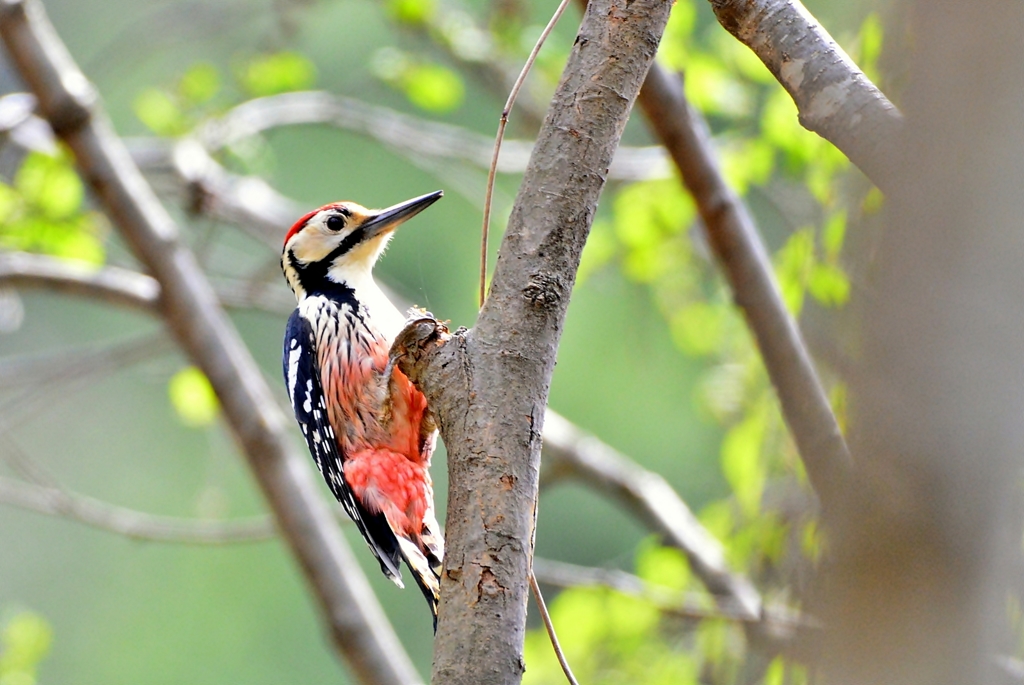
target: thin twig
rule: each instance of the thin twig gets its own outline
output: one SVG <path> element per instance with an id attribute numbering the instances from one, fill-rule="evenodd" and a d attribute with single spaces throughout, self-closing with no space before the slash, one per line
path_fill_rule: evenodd
<path id="1" fill-rule="evenodd" d="M 529 575 L 529 582 L 537 604 L 539 612 L 547 632 L 554 651 L 565 676 L 571 685 L 579 685 L 575 677 L 562 650 L 544 600 L 536 577 L 531 568 Z"/>
<path id="2" fill-rule="evenodd" d="M 488 173 L 487 185 L 484 198 L 481 243 L 481 259 L 479 293 L 479 304 L 482 308 L 486 295 L 486 285 L 488 238 L 492 199 L 499 155 L 509 115 L 521 88 L 544 43 L 571 0 L 562 0 L 535 44 L 514 84 L 501 114 Z"/>

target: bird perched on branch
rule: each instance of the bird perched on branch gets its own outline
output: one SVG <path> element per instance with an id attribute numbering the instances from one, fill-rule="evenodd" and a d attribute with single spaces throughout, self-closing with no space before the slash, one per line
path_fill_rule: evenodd
<path id="1" fill-rule="evenodd" d="M 284 340 L 283 369 L 291 405 L 311 453 L 328 486 L 362 533 L 385 575 L 401 587 L 400 559 L 404 559 L 428 602 L 436 624 L 443 542 L 434 512 L 432 486 L 428 470 L 437 435 L 425 398 L 400 369 L 388 365 L 389 348 L 406 321 L 373 280 L 371 270 L 389 241 L 395 228 L 442 197 L 441 190 L 378 211 L 348 201 L 326 205 L 301 217 L 286 234 L 282 258 L 282 270 L 299 303 L 289 319 Z"/>

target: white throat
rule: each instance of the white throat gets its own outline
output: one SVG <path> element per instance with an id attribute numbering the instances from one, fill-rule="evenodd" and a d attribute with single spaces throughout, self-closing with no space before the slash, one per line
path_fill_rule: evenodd
<path id="1" fill-rule="evenodd" d="M 405 318 L 374 281 L 371 270 L 364 268 L 354 268 L 350 265 L 333 265 L 328 272 L 328 278 L 333 281 L 344 284 L 353 289 L 355 298 L 366 309 L 373 326 L 391 343 L 404 326 Z"/>

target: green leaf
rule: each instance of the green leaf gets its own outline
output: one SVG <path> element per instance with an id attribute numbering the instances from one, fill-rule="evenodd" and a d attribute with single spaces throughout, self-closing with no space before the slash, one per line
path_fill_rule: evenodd
<path id="1" fill-rule="evenodd" d="M 726 327 L 727 310 L 724 306 L 700 300 L 686 305 L 673 314 L 670 323 L 670 329 L 674 342 L 686 353 L 695 356 L 703 356 L 713 353 L 721 347 Z"/>
<path id="2" fill-rule="evenodd" d="M 42 153 L 34 152 L 28 155 L 15 176 L 15 186 L 26 201 L 41 212 L 45 217 L 56 220 L 65 219 L 78 211 L 84 198 L 84 189 L 81 181 L 69 161 L 61 156 L 49 156 Z"/>
<path id="3" fill-rule="evenodd" d="M 680 550 L 659 545 L 653 539 L 639 547 L 635 562 L 636 574 L 644 580 L 652 584 L 675 590 L 684 590 L 688 586 L 691 573 L 687 559 Z"/>
<path id="4" fill-rule="evenodd" d="M 433 112 L 446 112 L 456 109 L 462 104 L 464 96 L 464 87 L 461 76 L 457 72 L 438 64 L 426 63 L 411 66 L 404 74 L 402 80 L 405 93 L 411 102 L 422 109 Z"/>
<path id="5" fill-rule="evenodd" d="M 313 86 L 316 80 L 316 69 L 311 60 L 300 54 L 289 51 L 258 56 L 250 60 L 241 71 L 239 78 L 242 87 L 253 96 L 259 97 L 307 89 Z"/>
<path id="6" fill-rule="evenodd" d="M 805 228 L 793 233 L 776 255 L 776 273 L 781 291 L 787 308 L 795 316 L 799 316 L 803 303 L 809 275 L 814 263 L 814 239 L 811 229 Z"/>
<path id="7" fill-rule="evenodd" d="M 724 61 L 732 67 L 746 79 L 754 83 L 777 86 L 777 80 L 753 51 L 726 32 L 716 31 L 713 34 L 713 50 L 723 56 Z"/>
<path id="8" fill-rule="evenodd" d="M 737 118 L 747 116 L 753 111 L 754 105 L 753 91 L 747 83 L 735 77 L 728 67 L 719 59 L 707 53 L 699 53 L 691 56 L 686 65 L 685 92 L 699 110 L 706 113 Z"/>
<path id="9" fill-rule="evenodd" d="M 845 210 L 841 210 L 831 215 L 822 230 L 822 243 L 827 257 L 831 260 L 836 259 L 841 251 L 845 238 L 847 218 Z"/>
<path id="10" fill-rule="evenodd" d="M 216 67 L 208 62 L 201 62 L 191 66 L 181 77 L 178 84 L 178 92 L 182 99 L 194 105 L 205 103 L 214 97 L 220 89 L 220 76 Z"/>
<path id="11" fill-rule="evenodd" d="M 750 185 L 754 184 L 759 185 L 766 183 L 771 177 L 775 161 L 774 148 L 765 140 L 758 138 L 737 139 L 729 141 L 720 147 L 723 172 L 730 185 L 741 195 L 745 195 Z"/>
<path id="12" fill-rule="evenodd" d="M 155 133 L 162 136 L 177 136 L 182 134 L 187 130 L 186 119 L 180 107 L 170 95 L 162 90 L 155 88 L 148 88 L 138 95 L 133 104 L 133 108 L 136 115 L 147 127 Z"/>
<path id="13" fill-rule="evenodd" d="M 398 22 L 413 25 L 422 25 L 435 14 L 437 7 L 436 0 L 388 0 L 387 8 L 391 17 Z"/>
<path id="14" fill-rule="evenodd" d="M 764 461 L 761 457 L 761 450 L 765 435 L 766 419 L 764 411 L 755 411 L 728 431 L 722 443 L 721 458 L 723 473 L 744 513 L 753 518 L 759 510 L 762 495 L 767 475 Z"/>
<path id="15" fill-rule="evenodd" d="M 721 540 L 726 540 L 731 536 L 735 523 L 735 516 L 730 502 L 726 500 L 720 500 L 705 506 L 698 517 L 703 526 L 715 537 Z"/>
<path id="16" fill-rule="evenodd" d="M 616 195 L 613 206 L 616 234 L 625 246 L 634 248 L 643 247 L 654 247 L 661 243 L 663 237 L 680 233 L 694 220 L 695 207 L 690 196 L 683 191 L 678 180 L 666 179 L 633 183 L 625 187 Z"/>
<path id="17" fill-rule="evenodd" d="M 763 680 L 763 685 L 784 685 L 785 668 L 785 664 L 782 657 L 775 657 L 771 662 L 765 672 Z"/>
<path id="18" fill-rule="evenodd" d="M 878 61 L 882 50 L 884 30 L 880 16 L 875 12 L 871 12 L 865 18 L 860 28 L 857 42 L 859 46 L 858 65 L 873 82 L 877 80 Z"/>
<path id="19" fill-rule="evenodd" d="M 861 211 L 866 215 L 876 214 L 883 206 L 885 197 L 881 190 L 872 186 L 865 196 L 861 204 Z"/>
<path id="20" fill-rule="evenodd" d="M 64 259 L 99 266 L 105 262 L 105 250 L 102 242 L 94 233 L 84 228 L 65 233 L 63 237 L 53 248 L 51 252 L 54 256 Z M 80 223 L 91 223 L 91 217 L 81 217 Z"/>
<path id="21" fill-rule="evenodd" d="M 585 653 L 593 648 L 601 639 L 604 634 L 604 625 L 603 596 L 606 591 L 599 588 L 585 588 L 581 587 L 562 592 L 552 604 L 551 611 L 552 619 L 559 628 L 560 639 L 565 649 L 576 653 Z"/>
<path id="22" fill-rule="evenodd" d="M 814 518 L 803 525 L 801 532 L 801 551 L 807 558 L 813 561 L 818 561 L 821 557 L 823 549 L 823 534 Z"/>
<path id="23" fill-rule="evenodd" d="M 651 603 L 643 599 L 614 592 L 607 592 L 604 597 L 603 620 L 607 621 L 608 639 L 616 649 L 627 653 L 643 642 L 657 627 L 660 616 L 658 609 Z"/>
<path id="24" fill-rule="evenodd" d="M 797 108 L 788 93 L 780 86 L 774 86 L 767 97 L 761 113 L 760 124 L 765 140 L 781 151 L 785 156 L 787 171 L 798 175 L 817 154 L 822 142 L 820 138 L 806 130 L 799 123 Z"/>
<path id="25" fill-rule="evenodd" d="M 657 58 L 668 67 L 676 71 L 685 69 L 689 52 L 689 48 L 697 14 L 695 4 L 690 0 L 681 0 L 673 4 L 668 23 L 658 50 Z"/>
<path id="26" fill-rule="evenodd" d="M 195 367 L 187 367 L 176 374 L 171 378 L 168 388 L 169 396 L 172 404 L 181 421 L 186 425 L 194 427 L 199 427 L 211 424 L 216 418 L 219 412 L 219 403 L 216 395 L 209 381 L 202 371 Z"/>
<path id="27" fill-rule="evenodd" d="M 827 307 L 838 307 L 843 305 L 849 300 L 850 286 L 849 280 L 842 268 L 836 264 L 826 263 L 816 263 L 811 268 L 807 283 L 807 288 L 810 293 L 818 302 Z"/>
<path id="28" fill-rule="evenodd" d="M 32 685 L 35 681 L 35 673 L 38 665 L 50 650 L 52 639 L 52 630 L 47 621 L 37 614 L 26 610 L 16 614 L 7 621 L 0 634 L 0 682 L 25 683 Z"/>

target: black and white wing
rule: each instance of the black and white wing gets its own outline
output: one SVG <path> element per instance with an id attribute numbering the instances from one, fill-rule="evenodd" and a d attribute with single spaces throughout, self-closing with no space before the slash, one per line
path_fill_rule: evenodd
<path id="1" fill-rule="evenodd" d="M 355 523 L 380 563 L 383 573 L 398 585 L 403 587 L 399 565 L 401 556 L 399 542 L 382 513 L 370 513 L 359 503 L 345 480 L 343 468 L 344 457 L 328 418 L 324 394 L 317 364 L 316 337 L 311 323 L 296 309 L 288 320 L 284 342 L 283 368 L 288 395 L 296 418 L 314 461 L 332 492 Z"/>

